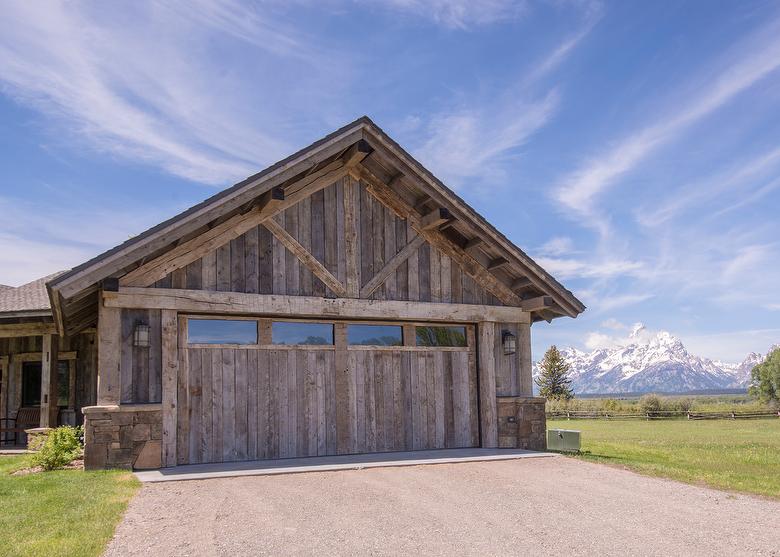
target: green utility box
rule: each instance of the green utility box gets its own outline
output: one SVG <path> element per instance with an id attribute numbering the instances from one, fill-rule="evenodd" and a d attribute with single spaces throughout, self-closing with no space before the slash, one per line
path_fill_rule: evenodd
<path id="1" fill-rule="evenodd" d="M 580 440 L 580 431 L 574 430 L 550 429 L 547 433 L 547 449 L 553 451 L 579 452 L 581 447 Z"/>

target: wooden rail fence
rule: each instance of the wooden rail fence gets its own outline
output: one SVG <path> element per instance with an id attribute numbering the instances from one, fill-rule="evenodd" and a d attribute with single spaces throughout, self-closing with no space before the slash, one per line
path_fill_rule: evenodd
<path id="1" fill-rule="evenodd" d="M 651 420 L 674 419 L 703 420 L 728 419 L 734 420 L 741 419 L 755 419 L 780 418 L 780 412 L 765 411 L 761 412 L 755 411 L 737 412 L 696 412 L 674 411 L 634 412 L 629 413 L 623 412 L 595 411 L 556 411 L 547 413 L 547 419 L 584 419 L 625 420 L 634 419 Z"/>

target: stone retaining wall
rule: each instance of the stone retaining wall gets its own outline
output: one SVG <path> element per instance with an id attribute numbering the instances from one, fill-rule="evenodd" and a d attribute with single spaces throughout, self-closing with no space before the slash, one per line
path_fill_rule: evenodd
<path id="1" fill-rule="evenodd" d="M 497 397 L 499 448 L 517 448 L 533 450 L 546 450 L 546 424 L 545 407 L 546 399 L 539 397 Z"/>
<path id="2" fill-rule="evenodd" d="M 85 468 L 91 470 L 113 468 L 138 469 L 152 469 L 161 467 L 161 458 L 162 420 L 160 404 L 144 404 L 139 405 L 97 406 L 83 408 L 85 439 Z"/>

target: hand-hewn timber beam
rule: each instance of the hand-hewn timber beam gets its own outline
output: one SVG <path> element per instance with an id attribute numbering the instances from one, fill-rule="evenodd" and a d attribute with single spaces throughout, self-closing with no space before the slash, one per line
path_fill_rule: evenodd
<path id="1" fill-rule="evenodd" d="M 531 312 L 544 310 L 552 307 L 554 303 L 552 297 L 548 296 L 539 296 L 537 297 L 528 299 L 521 302 L 520 307 L 525 311 Z"/>
<path id="2" fill-rule="evenodd" d="M 54 323 L 20 323 L 18 324 L 6 324 L 0 325 L 0 338 L 11 338 L 33 336 L 48 335 L 57 333 Z"/>
<path id="3" fill-rule="evenodd" d="M 371 173 L 364 170 L 362 177 L 369 185 L 367 190 L 381 202 L 390 207 L 396 212 L 405 216 L 412 227 L 432 245 L 453 259 L 465 273 L 472 277 L 478 284 L 493 294 L 504 303 L 513 306 L 520 306 L 521 299 L 507 286 L 469 254 L 460 247 L 455 245 L 436 229 L 425 229 L 422 223 L 422 219 L 413 208 L 399 195 Z"/>
<path id="4" fill-rule="evenodd" d="M 364 159 L 374 151 L 366 140 L 360 140 L 348 148 L 343 156 L 341 157 L 344 162 L 344 165 L 348 167 L 353 167 L 360 163 Z"/>
<path id="5" fill-rule="evenodd" d="M 511 285 L 512 290 L 519 290 L 527 287 L 532 285 L 532 283 L 528 277 L 522 277 L 513 281 Z"/>
<path id="6" fill-rule="evenodd" d="M 463 248 L 465 252 L 471 255 L 476 249 L 484 243 L 484 241 L 482 237 L 477 236 L 468 240 Z"/>
<path id="7" fill-rule="evenodd" d="M 421 197 L 417 199 L 414 205 L 415 210 L 421 213 L 427 213 L 427 204 L 433 199 L 429 195 L 425 194 L 421 196 Z"/>
<path id="8" fill-rule="evenodd" d="M 124 287 L 118 292 L 103 292 L 103 304 L 104 308 L 139 308 L 169 310 L 184 312 L 201 312 L 266 316 L 292 316 L 318 318 L 334 318 L 397 320 L 472 323 L 483 321 L 525 323 L 530 321 L 530 314 L 515 307 L 466 304 L 447 304 L 411 301 L 369 300 L 346 298 L 329 298 L 302 296 L 270 295 L 176 289 Z"/>
<path id="9" fill-rule="evenodd" d="M 428 213 L 420 219 L 420 225 L 423 230 L 429 230 L 437 228 L 451 219 L 453 217 L 446 208 L 438 208 Z"/>
<path id="10" fill-rule="evenodd" d="M 50 428 L 57 427 L 57 420 L 59 412 L 58 401 L 58 361 L 59 337 L 56 335 L 43 335 L 41 365 L 41 390 L 39 426 L 42 428 Z"/>
<path id="11" fill-rule="evenodd" d="M 489 263 L 487 268 L 489 271 L 493 271 L 497 269 L 501 268 L 510 263 L 508 260 L 502 257 L 492 259 Z"/>
<path id="12" fill-rule="evenodd" d="M 378 272 L 363 287 L 360 292 L 360 298 L 367 298 L 378 288 L 383 284 L 385 280 L 423 244 L 425 240 L 420 236 L 415 236 L 406 246 L 388 261 L 382 269 Z"/>
<path id="13" fill-rule="evenodd" d="M 280 225 L 274 219 L 269 219 L 262 224 L 296 257 L 316 276 L 331 290 L 338 296 L 342 297 L 346 297 L 346 290 L 343 284 L 303 246 L 294 238 Z"/>
<path id="14" fill-rule="evenodd" d="M 329 186 L 349 173 L 349 168 L 342 166 L 309 183 L 306 188 L 297 191 L 281 200 L 269 199 L 265 205 L 261 205 L 244 214 L 236 215 L 199 235 L 179 245 L 157 258 L 131 271 L 119 280 L 121 286 L 148 286 L 163 278 L 175 269 L 181 268 L 234 239 L 312 194 Z"/>

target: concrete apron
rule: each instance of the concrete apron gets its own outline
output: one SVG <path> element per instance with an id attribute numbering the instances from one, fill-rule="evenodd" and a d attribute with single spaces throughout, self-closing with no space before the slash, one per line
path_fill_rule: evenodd
<path id="1" fill-rule="evenodd" d="M 398 452 L 299 458 L 256 461 L 186 465 L 168 468 L 135 472 L 136 477 L 143 482 L 155 482 L 196 480 L 245 476 L 288 474 L 345 470 L 356 470 L 368 468 L 409 466 L 529 458 L 556 457 L 556 454 L 518 449 L 496 449 L 468 448 L 466 449 L 445 449 Z"/>

